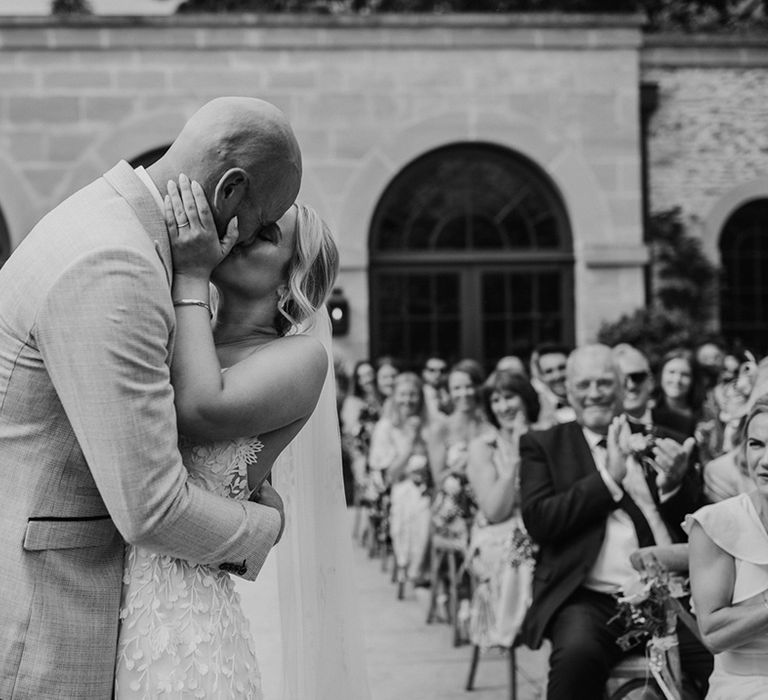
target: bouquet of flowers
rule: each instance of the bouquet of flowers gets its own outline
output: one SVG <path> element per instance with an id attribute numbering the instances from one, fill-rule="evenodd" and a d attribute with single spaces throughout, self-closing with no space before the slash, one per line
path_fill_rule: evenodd
<path id="1" fill-rule="evenodd" d="M 677 608 L 670 585 L 669 574 L 659 566 L 652 570 L 646 570 L 644 576 L 617 596 L 618 612 L 608 623 L 619 623 L 626 631 L 616 640 L 620 647 L 626 651 L 645 641 L 650 671 L 667 700 L 681 700 L 681 668 L 676 630 L 677 620 Z"/>
<path id="2" fill-rule="evenodd" d="M 518 568 L 521 564 L 533 561 L 538 550 L 537 546 L 529 535 L 523 528 L 516 526 L 510 536 L 509 547 L 509 563 L 514 568 Z"/>

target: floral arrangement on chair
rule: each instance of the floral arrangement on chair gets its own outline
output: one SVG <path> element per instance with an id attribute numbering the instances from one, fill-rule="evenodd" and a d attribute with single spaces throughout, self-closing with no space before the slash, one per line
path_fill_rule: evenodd
<path id="1" fill-rule="evenodd" d="M 618 623 L 626 631 L 616 640 L 622 650 L 627 651 L 644 642 L 650 670 L 657 684 L 667 700 L 681 700 L 681 668 L 676 630 L 678 605 L 676 599 L 685 593 L 685 585 L 675 577 L 671 579 L 669 573 L 659 565 L 645 571 L 641 578 L 617 596 L 618 613 L 609 620 L 607 624 Z"/>

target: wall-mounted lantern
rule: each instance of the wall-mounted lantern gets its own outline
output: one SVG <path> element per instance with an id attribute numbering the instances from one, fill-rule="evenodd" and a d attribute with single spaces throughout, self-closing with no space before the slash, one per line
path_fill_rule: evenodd
<path id="1" fill-rule="evenodd" d="M 345 336 L 349 331 L 349 303 L 341 288 L 334 288 L 327 303 L 328 312 L 331 320 L 333 336 Z"/>

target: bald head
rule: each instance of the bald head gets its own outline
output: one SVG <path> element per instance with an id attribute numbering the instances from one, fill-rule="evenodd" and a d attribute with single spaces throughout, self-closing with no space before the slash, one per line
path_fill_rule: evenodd
<path id="1" fill-rule="evenodd" d="M 203 186 L 214 214 L 219 231 L 222 236 L 230 219 L 237 215 L 242 239 L 250 236 L 255 230 L 279 219 L 295 200 L 300 186 L 302 170 L 300 148 L 285 114 L 273 105 L 260 99 L 243 97 L 221 97 L 206 103 L 191 117 L 164 156 L 148 169 L 159 189 L 164 192 L 167 181 L 183 173 Z"/>
<path id="2" fill-rule="evenodd" d="M 567 376 L 566 380 L 569 402 L 576 414 L 577 421 L 582 425 L 598 433 L 605 434 L 613 417 L 621 412 L 622 404 L 622 389 L 619 374 L 610 347 L 603 345 L 595 344 L 580 347 L 573 351 L 568 358 L 566 372 Z"/>

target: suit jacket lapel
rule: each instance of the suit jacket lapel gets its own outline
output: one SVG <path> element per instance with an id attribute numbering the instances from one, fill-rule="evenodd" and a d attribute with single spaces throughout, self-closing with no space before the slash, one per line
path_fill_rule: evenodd
<path id="1" fill-rule="evenodd" d="M 165 222 L 155 200 L 144 184 L 127 162 L 121 161 L 104 175 L 105 179 L 131 206 L 147 234 L 154 242 L 156 250 L 164 267 L 169 285 L 172 281 L 172 255 Z"/>

